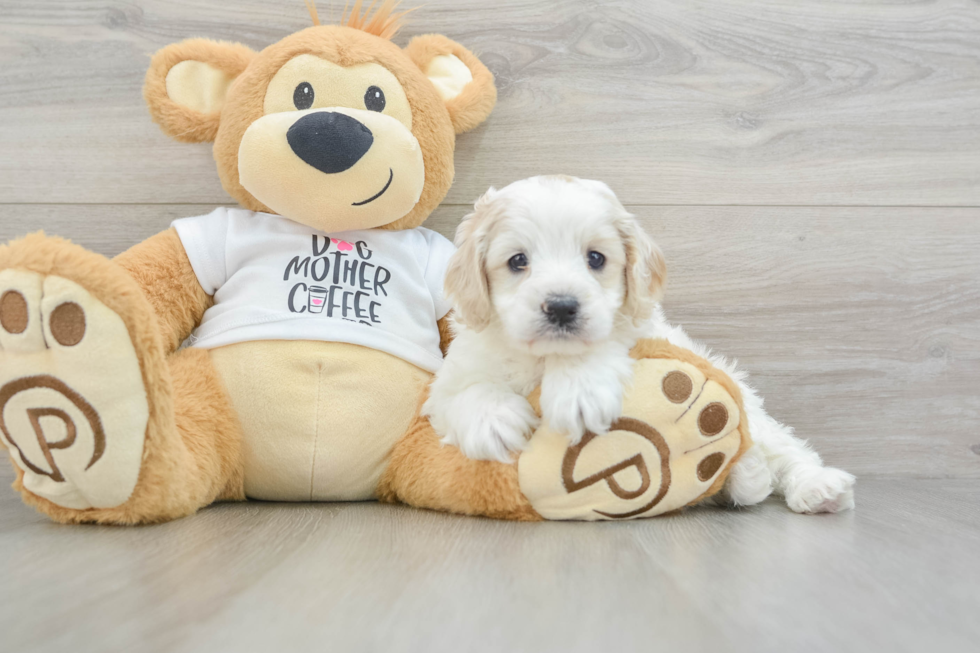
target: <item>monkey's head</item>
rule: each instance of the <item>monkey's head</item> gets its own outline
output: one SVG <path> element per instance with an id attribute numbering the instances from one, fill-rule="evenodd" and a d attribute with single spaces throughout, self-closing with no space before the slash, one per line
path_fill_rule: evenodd
<path id="1" fill-rule="evenodd" d="M 371 16 L 362 14 L 359 1 L 342 25 L 320 25 L 313 10 L 314 26 L 291 35 L 257 53 L 240 44 L 193 38 L 165 47 L 153 57 L 143 92 L 154 119 L 169 136 L 185 142 L 214 142 L 214 156 L 224 189 L 243 206 L 252 210 L 275 213 L 326 232 L 373 228 L 402 229 L 417 227 L 444 198 L 452 182 L 455 135 L 476 127 L 490 114 L 497 96 L 491 73 L 470 51 L 441 35 L 418 36 L 403 50 L 390 41 L 403 16 L 392 12 L 394 3 L 386 0 Z"/>

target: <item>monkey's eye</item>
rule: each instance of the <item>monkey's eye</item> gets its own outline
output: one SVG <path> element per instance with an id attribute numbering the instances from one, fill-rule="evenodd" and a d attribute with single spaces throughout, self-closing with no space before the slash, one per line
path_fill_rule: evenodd
<path id="1" fill-rule="evenodd" d="M 607 258 L 599 252 L 595 251 L 588 251 L 588 263 L 590 268 L 595 271 L 600 271 L 604 266 Z"/>
<path id="2" fill-rule="evenodd" d="M 511 257 L 508 261 L 509 268 L 514 272 L 522 272 L 527 268 L 528 262 L 527 256 L 522 252 Z"/>
<path id="3" fill-rule="evenodd" d="M 365 93 L 364 98 L 365 107 L 369 110 L 379 112 L 383 111 L 386 105 L 386 100 L 383 92 L 378 86 L 370 86 Z"/>
<path id="4" fill-rule="evenodd" d="M 304 81 L 303 83 L 299 84 L 294 91 L 293 100 L 294 106 L 299 110 L 305 110 L 310 108 L 313 103 L 315 94 L 312 85 Z"/>

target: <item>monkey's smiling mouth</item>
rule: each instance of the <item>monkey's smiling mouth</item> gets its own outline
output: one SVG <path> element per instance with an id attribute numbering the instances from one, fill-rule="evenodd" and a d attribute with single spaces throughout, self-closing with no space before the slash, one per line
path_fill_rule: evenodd
<path id="1" fill-rule="evenodd" d="M 387 191 L 391 184 L 393 180 L 393 169 L 389 168 L 389 179 L 385 185 L 378 193 L 367 199 L 359 202 L 352 203 L 352 206 L 362 206 L 367 204 L 379 198 Z"/>

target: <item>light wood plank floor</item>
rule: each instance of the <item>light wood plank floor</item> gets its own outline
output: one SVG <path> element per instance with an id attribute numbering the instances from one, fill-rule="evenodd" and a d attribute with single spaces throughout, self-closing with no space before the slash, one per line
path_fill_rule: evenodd
<path id="1" fill-rule="evenodd" d="M 496 74 L 501 100 L 487 124 L 458 139 L 455 186 L 427 224 L 448 236 L 482 190 L 533 174 L 561 172 L 606 180 L 660 242 L 670 265 L 667 312 L 697 337 L 742 361 L 776 417 L 796 426 L 830 462 L 860 475 L 857 512 L 838 516 L 795 517 L 776 501 L 742 513 L 698 508 L 678 517 L 631 524 L 505 524 L 377 505 L 222 505 L 173 524 L 144 529 L 66 528 L 48 523 L 6 490 L 0 501 L 0 650 L 513 650 L 979 650 L 980 597 L 980 230 L 980 4 L 971 0 L 812 0 L 615 0 L 405 0 L 422 6 L 398 42 L 422 32 L 443 32 L 472 48 Z M 182 37 L 208 36 L 262 47 L 310 24 L 301 0 L 0 0 L 0 242 L 42 228 L 110 256 L 184 217 L 226 204 L 208 147 L 174 144 L 150 122 L 140 94 L 150 53 Z M 323 18 L 338 17 L 343 2 L 319 0 Z"/>
<path id="2" fill-rule="evenodd" d="M 503 523 L 377 504 L 260 504 L 215 506 L 179 522 L 144 528 L 68 527 L 53 524 L 19 504 L 12 492 L 0 494 L 0 633 L 5 651 L 442 651 L 584 652 L 605 651 L 941 651 L 952 653 L 975 651 L 980 635 L 977 607 L 980 486 L 973 480 L 880 480 L 861 483 L 858 511 L 836 515 L 799 516 L 774 501 L 740 512 L 698 507 L 676 517 L 617 524 Z"/>

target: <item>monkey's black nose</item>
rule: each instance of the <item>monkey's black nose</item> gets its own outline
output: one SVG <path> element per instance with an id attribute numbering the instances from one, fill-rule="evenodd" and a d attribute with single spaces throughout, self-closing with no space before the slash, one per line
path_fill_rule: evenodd
<path id="1" fill-rule="evenodd" d="M 546 299 L 542 307 L 547 319 L 550 324 L 560 327 L 567 327 L 573 324 L 577 319 L 579 308 L 579 301 L 572 296 L 552 296 Z"/>
<path id="2" fill-rule="evenodd" d="M 287 140 L 294 153 L 305 162 L 324 173 L 338 173 L 349 169 L 357 163 L 371 147 L 373 143 L 373 133 L 359 121 L 343 113 L 321 111 L 306 115 L 294 123 L 287 132 Z"/>

